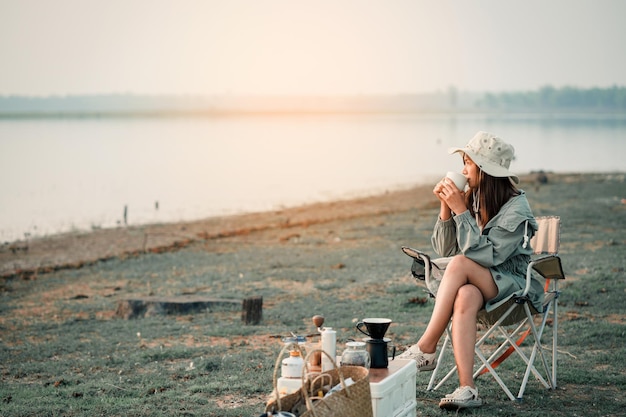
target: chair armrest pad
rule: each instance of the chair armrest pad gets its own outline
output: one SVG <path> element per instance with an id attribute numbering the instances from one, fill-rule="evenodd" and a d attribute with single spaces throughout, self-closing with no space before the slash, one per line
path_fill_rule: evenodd
<path id="1" fill-rule="evenodd" d="M 419 250 L 412 248 L 404 246 L 401 247 L 402 251 L 407 255 L 415 259 L 422 259 L 427 258 L 430 262 L 430 256 L 423 252 Z"/>
<path id="2" fill-rule="evenodd" d="M 540 275 L 546 279 L 565 279 L 565 275 L 563 271 L 560 257 L 557 255 L 549 255 L 536 259 L 532 260 L 530 264 L 533 270 L 540 274 Z"/>

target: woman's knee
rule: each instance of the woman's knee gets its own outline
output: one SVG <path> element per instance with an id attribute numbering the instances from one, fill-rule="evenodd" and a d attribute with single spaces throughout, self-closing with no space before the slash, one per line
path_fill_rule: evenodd
<path id="1" fill-rule="evenodd" d="M 454 304 L 454 314 L 469 314 L 476 315 L 483 305 L 484 299 L 480 290 L 475 286 L 471 284 L 467 284 L 460 287 L 457 293 Z"/>
<path id="2" fill-rule="evenodd" d="M 454 276 L 461 280 L 464 284 L 472 284 L 481 292 L 484 299 L 491 299 L 497 295 L 498 289 L 492 277 L 490 270 L 467 257 L 463 255 L 455 255 L 450 261 L 446 269 L 446 274 L 450 276 Z M 444 273 L 444 279 L 446 276 Z"/>

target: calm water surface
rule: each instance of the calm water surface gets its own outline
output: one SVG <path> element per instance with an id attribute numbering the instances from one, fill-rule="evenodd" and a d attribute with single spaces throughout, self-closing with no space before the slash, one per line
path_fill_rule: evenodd
<path id="1" fill-rule="evenodd" d="M 446 154 L 450 146 L 463 146 L 477 130 L 493 131 L 515 145 L 517 158 L 512 165 L 513 172 L 524 173 L 539 169 L 558 172 L 605 172 L 626 170 L 626 117 L 594 116 L 543 117 L 523 115 L 492 116 L 482 115 L 329 115 L 138 118 L 91 118 L 0 120 L 0 242 L 21 239 L 26 235 L 43 235 L 124 224 L 124 207 L 128 224 L 190 220 L 217 215 L 274 209 L 287 206 L 375 193 L 422 183 L 432 183 L 447 171 L 461 169 L 461 158 Z"/>

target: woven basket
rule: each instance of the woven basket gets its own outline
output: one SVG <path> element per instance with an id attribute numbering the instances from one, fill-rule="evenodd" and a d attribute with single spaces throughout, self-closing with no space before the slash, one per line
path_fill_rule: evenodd
<path id="1" fill-rule="evenodd" d="M 373 413 L 369 377 L 369 372 L 366 368 L 357 366 L 344 366 L 338 367 L 334 359 L 325 352 L 319 349 L 309 352 L 304 361 L 305 365 L 303 371 L 303 384 L 301 389 L 295 393 L 280 397 L 277 392 L 276 385 L 277 368 L 284 352 L 290 346 L 285 346 L 278 359 L 274 374 L 274 398 L 267 403 L 266 411 L 285 411 L 294 412 L 303 402 L 307 409 L 299 417 L 373 417 Z M 328 357 L 335 368 L 322 373 L 314 379 L 307 379 L 308 370 L 307 366 L 310 362 L 310 356 L 320 352 Z M 315 395 L 323 385 L 328 383 L 332 386 L 340 384 L 342 389 L 326 397 L 319 398 Z M 355 382 L 347 387 L 345 380 L 350 378 Z"/>

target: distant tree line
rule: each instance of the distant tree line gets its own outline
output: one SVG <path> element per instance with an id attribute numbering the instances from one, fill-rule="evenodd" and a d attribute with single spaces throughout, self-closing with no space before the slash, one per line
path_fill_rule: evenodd
<path id="1" fill-rule="evenodd" d="M 543 109 L 598 110 L 626 110 L 626 87 L 597 88 L 583 89 L 572 87 L 555 88 L 551 86 L 545 86 L 536 91 L 518 92 L 488 93 L 475 103 L 480 107 L 484 108 L 510 110 L 519 109 Z"/>
<path id="2" fill-rule="evenodd" d="M 466 111 L 499 112 L 515 112 L 551 110 L 558 111 L 602 112 L 626 114 L 626 87 L 597 88 L 585 89 L 574 87 L 557 88 L 546 86 L 534 91 L 489 93 L 460 91 L 455 87 L 431 93 L 379 95 L 327 96 L 234 96 L 229 95 L 205 96 L 108 94 L 54 96 L 42 97 L 20 96 L 0 96 L 0 118 L 77 117 L 159 117 L 184 114 L 203 115 L 215 115 L 233 113 L 304 113 L 309 112 L 326 113 L 341 112 L 366 113 L 439 111 L 444 112 Z"/>

